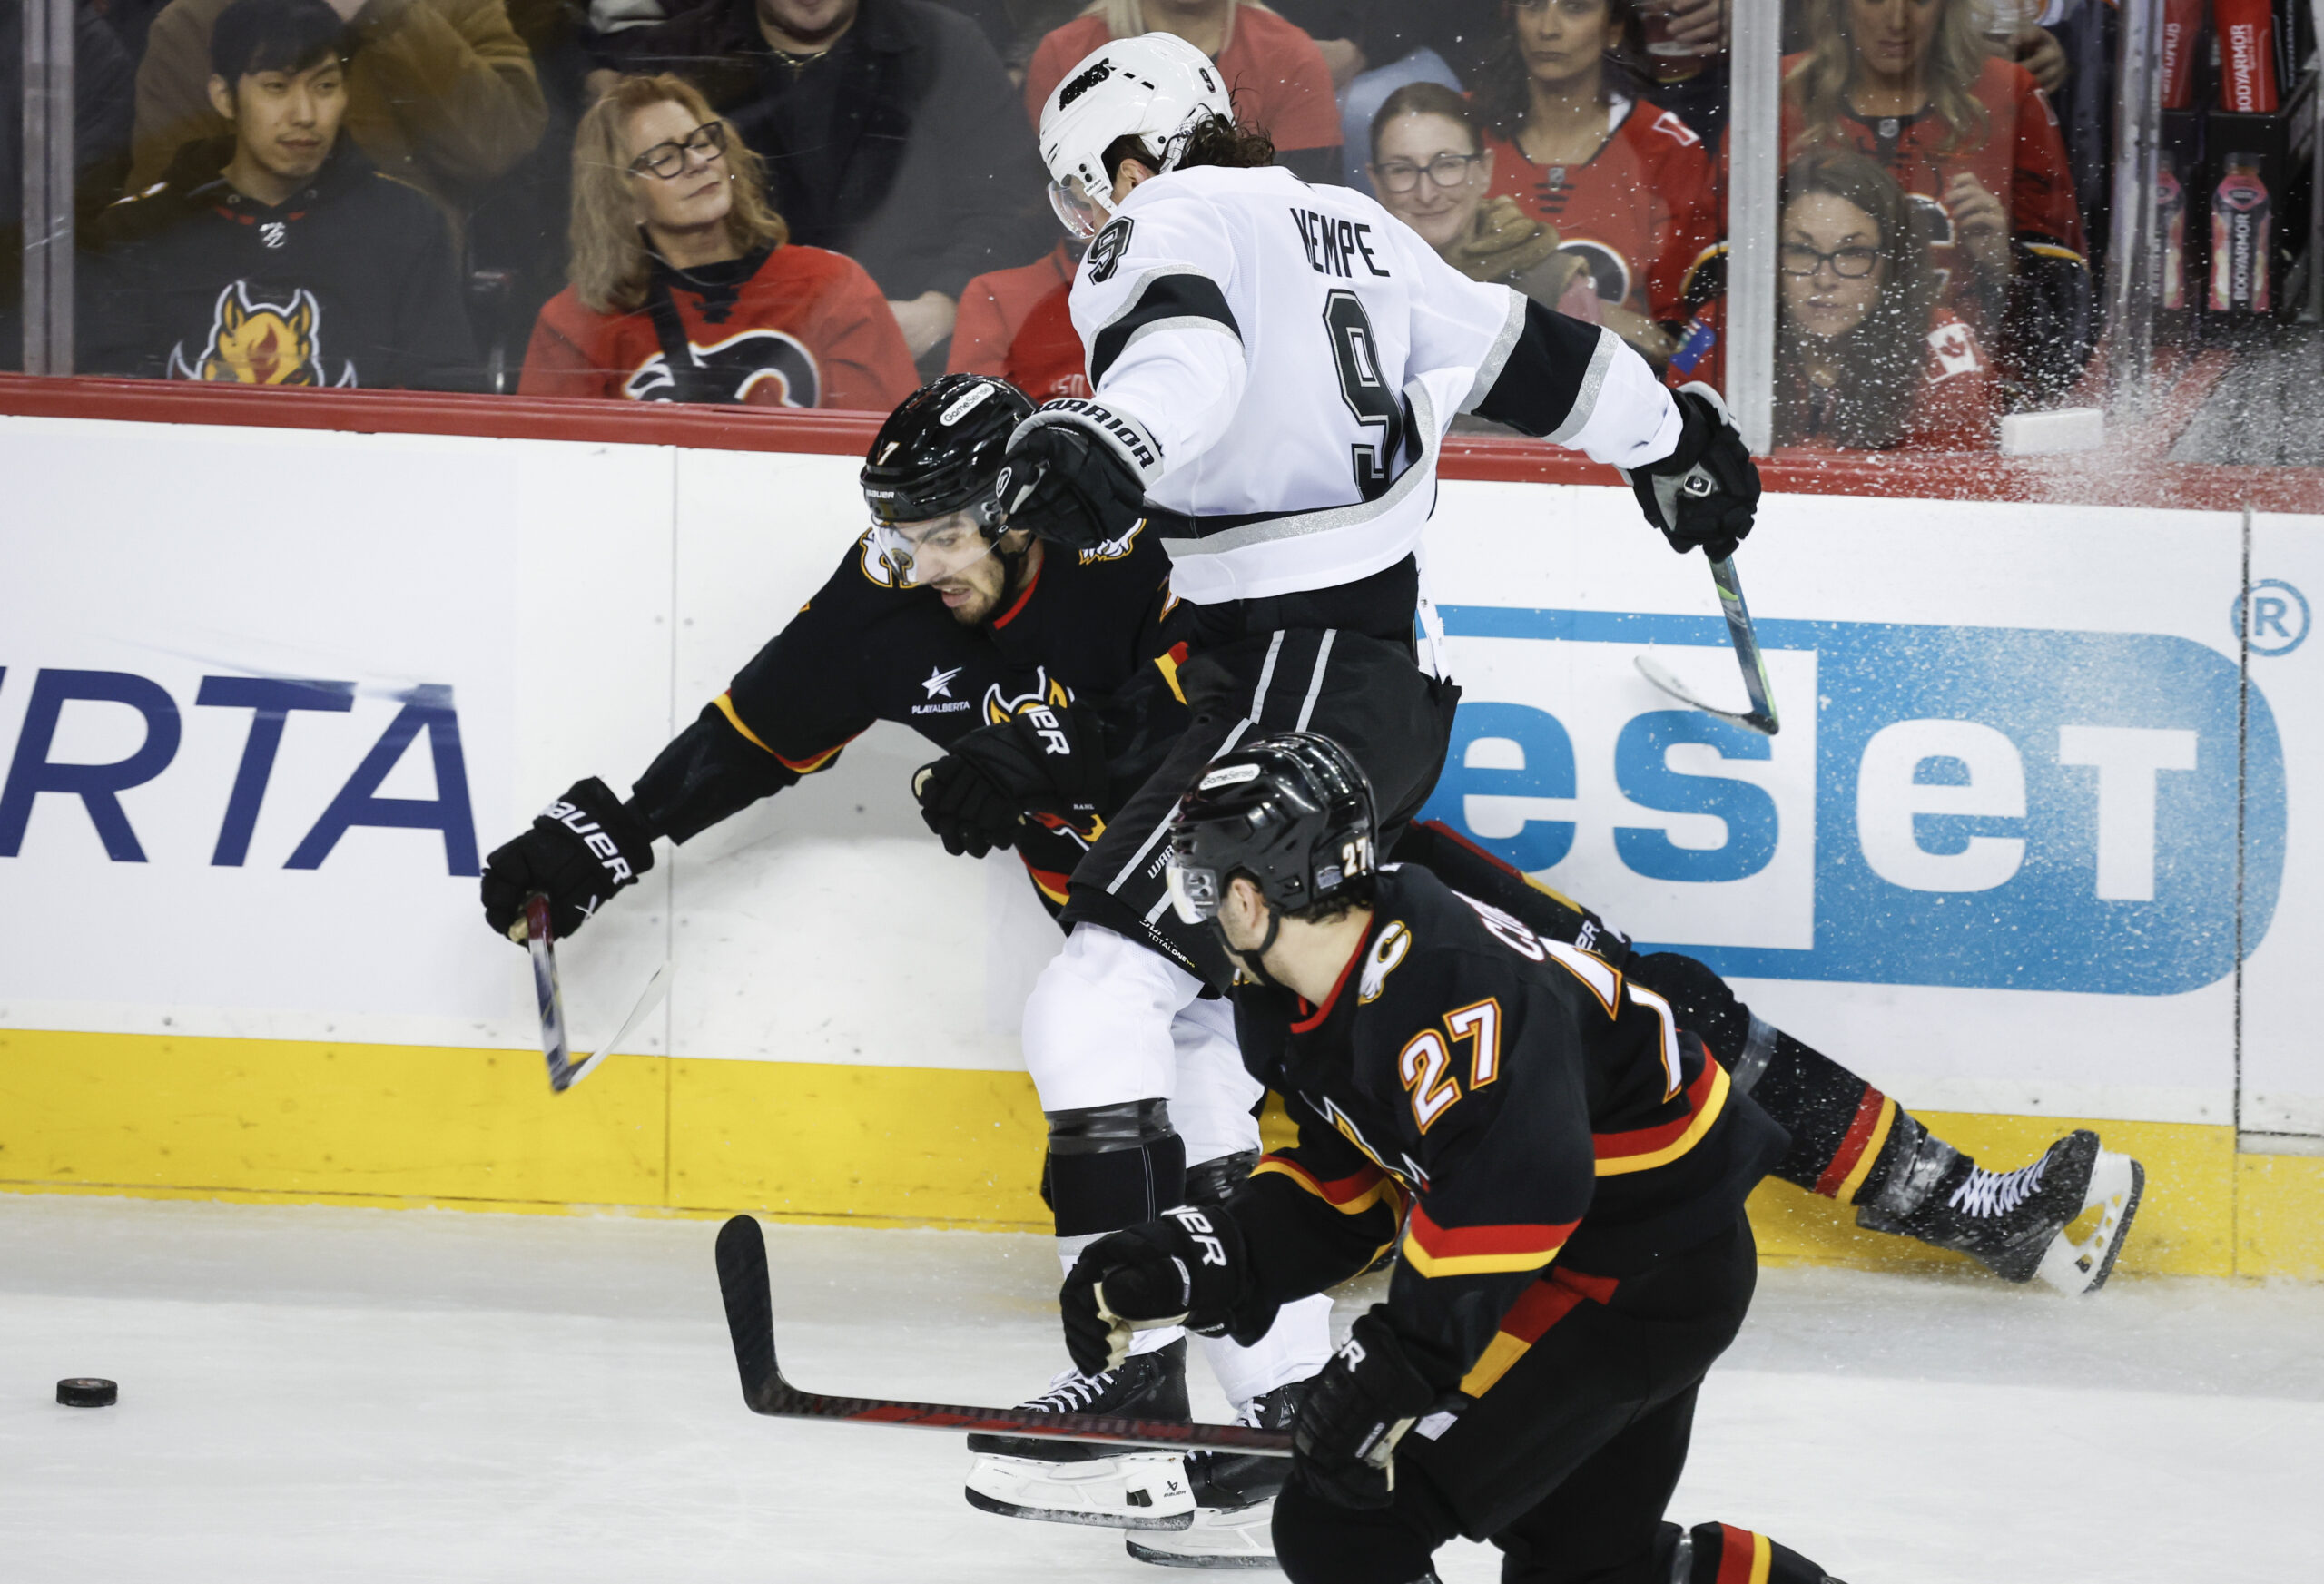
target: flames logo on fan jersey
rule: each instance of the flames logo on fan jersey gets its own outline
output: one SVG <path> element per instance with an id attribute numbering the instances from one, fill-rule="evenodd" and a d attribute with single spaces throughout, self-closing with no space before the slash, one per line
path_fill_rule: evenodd
<path id="1" fill-rule="evenodd" d="M 707 347 L 686 343 L 697 369 L 709 373 L 712 390 L 705 399 L 725 404 L 812 408 L 820 403 L 820 377 L 815 360 L 801 342 L 780 331 L 760 329 L 744 331 Z M 684 400 L 666 354 L 658 352 L 640 365 L 623 384 L 623 396 L 634 400 Z"/>
<path id="2" fill-rule="evenodd" d="M 172 348 L 170 362 L 171 378 L 253 385 L 353 387 L 357 382 L 354 364 L 347 361 L 337 379 L 330 379 L 320 349 L 321 308 L 312 292 L 300 288 L 284 303 L 252 302 L 245 281 L 236 280 L 222 290 L 215 304 L 212 329 L 200 357 L 188 359 L 182 341 Z"/>

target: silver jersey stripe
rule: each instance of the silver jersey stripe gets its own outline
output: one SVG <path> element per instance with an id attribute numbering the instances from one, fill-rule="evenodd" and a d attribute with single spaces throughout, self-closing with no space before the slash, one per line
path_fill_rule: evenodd
<path id="1" fill-rule="evenodd" d="M 1473 412 L 1499 379 L 1505 366 L 1521 337 L 1527 320 L 1526 298 L 1512 290 L 1507 319 L 1479 365 L 1474 381 L 1456 410 L 1460 415 Z"/>
<path id="2" fill-rule="evenodd" d="M 1232 731 L 1213 756 L 1229 752 L 1250 727 L 1257 723 L 1285 635 L 1283 630 L 1277 630 L 1273 635 L 1248 713 Z M 1166 835 L 1176 812 L 1175 807 L 1163 819 L 1106 889 L 1109 894 L 1116 893 L 1143 864 L 1157 842 Z"/>
<path id="3" fill-rule="evenodd" d="M 1423 482 L 1433 485 L 1440 440 L 1433 406 L 1424 387 L 1416 381 L 1405 386 L 1403 393 L 1412 404 L 1415 429 L 1423 437 L 1423 454 L 1381 496 L 1374 500 L 1310 512 L 1285 514 L 1200 537 L 1164 538 L 1160 543 L 1174 560 L 1224 554 L 1258 545 L 1326 533 L 1364 524 L 1392 512 L 1410 499 Z"/>
<path id="4" fill-rule="evenodd" d="M 1143 339 L 1151 335 L 1172 330 L 1195 330 L 1214 331 L 1236 341 L 1238 347 L 1242 345 L 1241 338 L 1235 329 L 1214 319 L 1197 315 L 1187 315 L 1154 320 L 1140 326 L 1130 334 L 1114 355 L 1114 366 L 1118 367 L 1123 359 Z"/>
<path id="5" fill-rule="evenodd" d="M 1322 637 L 1309 687 L 1305 696 L 1295 729 L 1303 732 L 1306 731 L 1324 684 L 1336 635 L 1336 629 L 1325 629 Z"/>
<path id="6" fill-rule="evenodd" d="M 1600 334 L 1567 417 L 1554 432 L 1543 438 L 1552 443 L 1562 444 L 1580 432 L 1592 417 L 1600 391 L 1615 359 L 1625 349 L 1613 331 L 1601 328 Z"/>

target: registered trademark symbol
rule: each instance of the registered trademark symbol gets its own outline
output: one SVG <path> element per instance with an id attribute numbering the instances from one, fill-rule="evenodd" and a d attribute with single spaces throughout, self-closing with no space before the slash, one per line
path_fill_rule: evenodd
<path id="1" fill-rule="evenodd" d="M 2265 656 L 2280 656 L 2298 648 L 2308 635 L 2311 615 L 2308 601 L 2292 585 L 2279 579 L 2264 579 L 2250 586 L 2250 612 L 2248 639 L 2252 653 Z M 2233 605 L 2231 618 L 2239 634 L 2244 630 L 2244 599 L 2240 595 Z"/>

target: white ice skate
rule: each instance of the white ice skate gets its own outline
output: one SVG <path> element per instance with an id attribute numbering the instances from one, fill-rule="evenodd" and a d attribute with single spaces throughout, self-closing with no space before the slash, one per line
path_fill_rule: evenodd
<path id="1" fill-rule="evenodd" d="M 1250 1569 L 1279 1568 L 1272 1545 L 1271 1530 L 1274 1500 L 1273 1497 L 1240 1509 L 1199 1508 L 1188 1528 L 1168 1532 L 1131 1532 L 1125 1537 L 1128 1555 L 1141 1561 L 1165 1567 Z"/>
<path id="2" fill-rule="evenodd" d="M 2035 1274 L 2068 1294 L 2093 1293 L 2107 1281 L 2139 1207 L 2143 1187 L 2143 1166 L 2128 1156 L 2101 1149 L 2098 1153 L 2083 1196 L 2083 1210 L 2102 1207 L 2097 1227 L 2079 1244 L 2073 1241 L 2069 1229 L 2061 1229 L 2044 1249 Z"/>
<path id="3" fill-rule="evenodd" d="M 1137 1530 L 1183 1530 L 1194 1522 L 1196 1503 L 1182 1455 L 1175 1451 L 1130 1450 L 1094 1443 L 980 1433 L 967 1438 L 975 1460 L 966 1483 L 965 1499 L 981 1510 L 1012 1518 Z M 1068 1369 L 1053 1381 L 1049 1391 L 1019 1407 L 1031 1412 L 1112 1414 L 1184 1421 L 1190 1418 L 1184 1379 L 1185 1341 L 1182 1337 L 1157 1350 L 1128 1358 L 1118 1369 L 1091 1377 Z"/>

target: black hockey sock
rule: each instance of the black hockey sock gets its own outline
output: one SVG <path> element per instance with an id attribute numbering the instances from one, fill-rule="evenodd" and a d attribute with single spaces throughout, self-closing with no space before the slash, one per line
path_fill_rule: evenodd
<path id="1" fill-rule="evenodd" d="M 1184 1141 L 1169 1127 L 1166 1101 L 1148 1099 L 1112 1106 L 1049 1113 L 1049 1153 L 1044 1180 L 1059 1238 L 1105 1234 L 1152 1219 L 1184 1201 L 1187 1172 Z"/>
<path id="2" fill-rule="evenodd" d="M 1658 1583 L 1666 1578 L 1673 1584 L 1838 1584 L 1819 1565 L 1763 1535 L 1731 1525 L 1711 1522 L 1685 1530 L 1665 1522 L 1657 1547 L 1657 1562 L 1651 1574 Z"/>

